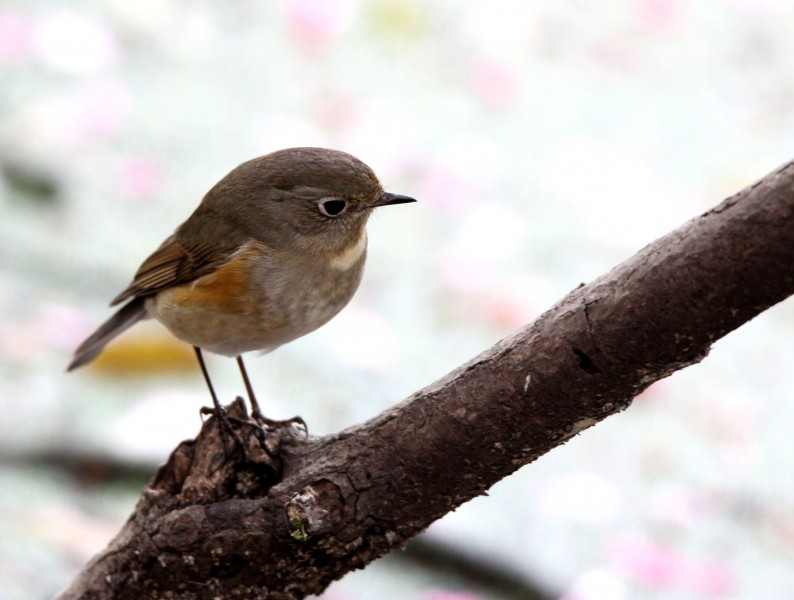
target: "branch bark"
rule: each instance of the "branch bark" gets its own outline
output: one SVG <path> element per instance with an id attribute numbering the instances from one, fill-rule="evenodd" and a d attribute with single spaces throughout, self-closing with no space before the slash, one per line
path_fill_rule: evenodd
<path id="1" fill-rule="evenodd" d="M 240 429 L 249 445 L 248 458 L 226 459 L 214 419 L 207 420 L 195 441 L 183 442 L 147 486 L 132 516 L 107 549 L 93 559 L 60 598 L 261 598 L 292 600 L 319 593 L 332 581 L 401 546 L 435 520 L 491 487 L 495 482 L 606 417 L 627 408 L 634 397 L 652 383 L 705 358 L 712 343 L 794 292 L 794 161 L 656 241 L 590 284 L 580 285 L 536 321 L 374 419 L 329 437 L 302 439 L 284 432 L 269 436 L 265 450 L 250 428 Z M 229 409 L 240 418 L 246 416 L 239 398 Z"/>

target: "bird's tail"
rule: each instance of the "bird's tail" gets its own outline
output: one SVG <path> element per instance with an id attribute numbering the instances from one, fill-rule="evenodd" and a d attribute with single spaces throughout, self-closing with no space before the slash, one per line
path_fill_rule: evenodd
<path id="1" fill-rule="evenodd" d="M 136 297 L 123 306 L 105 322 L 77 348 L 71 361 L 66 370 L 71 371 L 92 361 L 102 350 L 106 344 L 143 318 L 147 315 L 143 297 Z"/>

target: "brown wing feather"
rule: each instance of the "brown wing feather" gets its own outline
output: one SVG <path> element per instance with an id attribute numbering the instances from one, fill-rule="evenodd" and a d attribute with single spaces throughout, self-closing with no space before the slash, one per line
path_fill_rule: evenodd
<path id="1" fill-rule="evenodd" d="M 142 263 L 130 285 L 111 302 L 111 307 L 132 297 L 150 295 L 162 289 L 190 282 L 217 269 L 220 265 L 224 264 L 233 253 L 242 246 L 245 241 L 237 231 L 222 222 L 216 221 L 213 228 L 208 232 L 205 227 L 191 227 L 197 220 L 191 219 L 180 227 L 175 233 L 167 238 L 159 248 Z"/>

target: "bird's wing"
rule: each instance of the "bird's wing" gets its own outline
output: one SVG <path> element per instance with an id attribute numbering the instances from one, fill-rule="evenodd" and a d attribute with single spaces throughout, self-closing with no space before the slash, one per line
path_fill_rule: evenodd
<path id="1" fill-rule="evenodd" d="M 201 235 L 209 232 L 193 229 L 186 223 L 164 241 L 162 245 L 142 263 L 130 285 L 111 302 L 111 307 L 133 297 L 149 295 L 168 287 L 188 283 L 219 268 L 247 241 L 238 231 L 221 222 L 216 221 L 211 235 Z"/>

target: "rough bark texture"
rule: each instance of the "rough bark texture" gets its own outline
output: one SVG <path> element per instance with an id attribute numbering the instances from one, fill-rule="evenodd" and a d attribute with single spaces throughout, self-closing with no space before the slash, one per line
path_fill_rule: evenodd
<path id="1" fill-rule="evenodd" d="M 533 323 L 371 421 L 332 436 L 307 439 L 280 434 L 268 437 L 269 453 L 264 451 L 250 427 L 239 430 L 249 445 L 249 457 L 225 457 L 214 420 L 207 421 L 197 439 L 180 445 L 146 488 L 131 518 L 106 550 L 92 560 L 61 598 L 251 598 L 294 599 L 321 592 L 330 582 L 402 545 L 438 518 L 487 489 L 502 478 L 609 415 L 625 409 L 646 386 L 704 358 L 713 342 L 794 292 L 794 163 L 789 164 L 652 244 L 592 283 L 577 288 Z M 241 417 L 245 412 L 239 400 L 229 410 Z"/>

